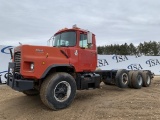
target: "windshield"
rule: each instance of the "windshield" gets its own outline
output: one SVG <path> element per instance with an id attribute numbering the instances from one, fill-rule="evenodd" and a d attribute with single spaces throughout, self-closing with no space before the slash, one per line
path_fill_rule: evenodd
<path id="1" fill-rule="evenodd" d="M 57 33 L 54 37 L 53 46 L 60 46 L 64 47 L 67 46 L 65 47 L 74 46 L 76 45 L 76 33 L 72 31 L 67 31 L 69 32 L 65 32 L 58 34 Z"/>

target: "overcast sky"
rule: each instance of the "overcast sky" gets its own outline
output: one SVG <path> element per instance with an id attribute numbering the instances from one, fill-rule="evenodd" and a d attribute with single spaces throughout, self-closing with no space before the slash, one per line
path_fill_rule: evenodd
<path id="1" fill-rule="evenodd" d="M 65 27 L 70 28 L 76 23 L 78 27 L 89 30 L 96 35 L 97 43 L 99 45 L 117 44 L 132 43 L 136 45 L 141 42 L 148 41 L 160 41 L 160 0 L 0 0 L 0 45 L 8 45 L 17 46 L 20 41 L 23 44 L 43 45 L 47 45 L 47 40 L 56 32 L 60 29 Z"/>

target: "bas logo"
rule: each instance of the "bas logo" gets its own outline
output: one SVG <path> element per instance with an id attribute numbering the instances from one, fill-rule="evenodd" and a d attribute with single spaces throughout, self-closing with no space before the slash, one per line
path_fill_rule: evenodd
<path id="1" fill-rule="evenodd" d="M 1 49 L 1 51 L 2 53 L 6 54 L 10 54 L 9 48 L 13 48 L 13 46 L 8 46 Z"/>
<path id="2" fill-rule="evenodd" d="M 142 70 L 143 69 L 141 65 L 139 64 L 132 64 L 127 67 L 127 68 L 131 70 Z"/>
<path id="3" fill-rule="evenodd" d="M 146 61 L 146 64 L 149 64 L 149 67 L 156 66 L 156 65 L 160 65 L 160 61 L 159 63 L 158 59 L 150 59 Z"/>
<path id="4" fill-rule="evenodd" d="M 104 66 L 109 65 L 106 59 L 98 59 L 97 63 L 98 61 L 98 67 L 100 67 Z"/>
<path id="5" fill-rule="evenodd" d="M 112 57 L 112 59 L 117 61 L 117 63 L 122 62 L 128 60 L 127 56 L 123 55 L 116 55 Z"/>

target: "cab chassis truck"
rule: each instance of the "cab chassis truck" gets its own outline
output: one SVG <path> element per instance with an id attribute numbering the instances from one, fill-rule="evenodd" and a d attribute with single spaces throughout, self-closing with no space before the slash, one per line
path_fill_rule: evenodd
<path id="1" fill-rule="evenodd" d="M 140 89 L 142 86 L 147 87 L 151 84 L 151 79 L 153 78 L 153 74 L 149 70 L 139 71 L 129 71 L 125 69 L 113 70 L 96 70 L 97 64 L 97 52 L 95 35 L 89 31 L 81 29 L 74 25 L 71 29 L 66 28 L 62 29 L 55 33 L 54 36 L 49 39 L 49 44 L 52 40 L 52 46 L 42 46 L 22 45 L 15 47 L 13 52 L 13 54 L 11 48 L 10 51 L 12 62 L 9 62 L 8 68 L 7 83 L 8 86 L 29 96 L 39 95 L 43 103 L 48 107 L 53 110 L 57 110 L 65 108 L 69 106 L 72 102 L 76 94 L 76 90 L 92 89 L 99 88 L 102 81 L 105 85 L 113 84 L 121 88 L 131 87 L 132 88 Z"/>

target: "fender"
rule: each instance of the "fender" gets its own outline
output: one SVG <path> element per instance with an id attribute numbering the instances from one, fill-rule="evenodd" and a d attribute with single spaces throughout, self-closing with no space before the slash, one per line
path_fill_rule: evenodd
<path id="1" fill-rule="evenodd" d="M 45 71 L 41 77 L 40 79 L 44 78 L 47 74 L 52 68 L 61 67 L 66 67 L 73 68 L 74 70 L 75 72 L 75 70 L 74 66 L 73 66 L 70 64 L 55 64 L 50 66 L 45 70 Z"/>

